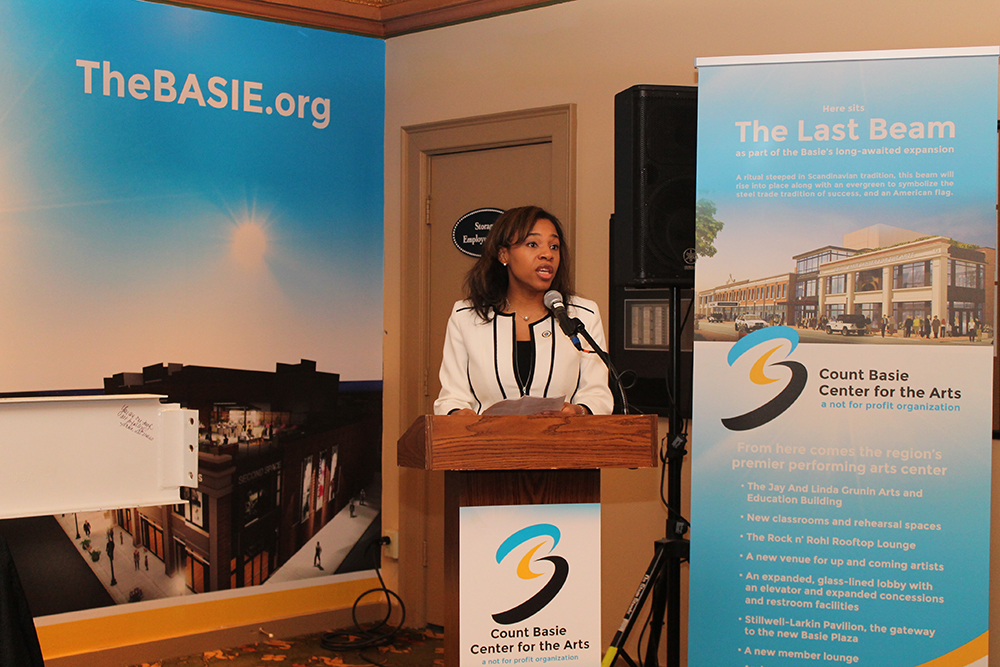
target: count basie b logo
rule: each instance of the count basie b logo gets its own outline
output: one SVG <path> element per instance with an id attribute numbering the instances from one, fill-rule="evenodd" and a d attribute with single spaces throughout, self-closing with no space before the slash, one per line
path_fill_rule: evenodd
<path id="1" fill-rule="evenodd" d="M 778 326 L 759 329 L 742 338 L 732 346 L 726 358 L 730 367 L 743 355 L 752 351 L 761 354 L 750 369 L 749 378 L 754 384 L 763 385 L 779 382 L 779 378 L 771 378 L 765 372 L 766 367 L 778 365 L 786 367 L 791 370 L 791 375 L 785 387 L 768 402 L 742 415 L 721 419 L 722 423 L 727 429 L 735 431 L 744 431 L 756 428 L 771 421 L 783 413 L 798 399 L 805 387 L 808 376 L 808 372 L 804 365 L 796 361 L 787 359 L 794 351 L 799 341 L 798 331 L 790 327 Z M 783 361 L 772 361 L 771 357 L 780 349 L 786 347 L 785 342 L 791 343 Z"/>
<path id="2" fill-rule="evenodd" d="M 527 580 L 543 576 L 531 570 L 530 566 L 537 551 L 551 538 L 551 545 L 547 555 L 537 559 L 551 562 L 555 568 L 548 582 L 535 594 L 525 601 L 506 611 L 492 614 L 494 622 L 505 625 L 516 624 L 536 614 L 553 600 L 558 594 L 568 578 L 569 564 L 563 557 L 552 554 L 561 537 L 560 529 L 553 524 L 536 524 L 516 531 L 503 541 L 496 553 L 496 563 L 501 564 L 512 551 L 523 544 L 538 541 L 520 560 L 516 566 L 516 574 L 520 579 Z"/>

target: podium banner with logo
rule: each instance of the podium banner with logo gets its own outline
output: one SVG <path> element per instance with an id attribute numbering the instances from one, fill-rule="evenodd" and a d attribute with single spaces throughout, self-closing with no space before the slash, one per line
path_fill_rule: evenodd
<path id="1" fill-rule="evenodd" d="M 819 662 L 900 667 L 985 665 L 987 653 L 992 380 L 995 311 L 998 48 L 700 59 L 695 364 L 693 421 L 689 664 L 693 667 L 803 665 Z"/>
<path id="2" fill-rule="evenodd" d="M 469 507 L 460 508 L 460 666 L 532 664 L 570 661 L 593 666 L 600 662 L 600 504 L 569 504 Z"/>

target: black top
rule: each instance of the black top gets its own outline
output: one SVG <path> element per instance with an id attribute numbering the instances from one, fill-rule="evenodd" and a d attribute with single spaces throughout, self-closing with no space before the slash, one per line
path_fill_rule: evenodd
<path id="1" fill-rule="evenodd" d="M 526 394 L 523 388 L 527 387 L 531 377 L 534 360 L 534 346 L 532 341 L 519 341 L 516 341 L 516 365 L 515 367 L 522 395 Z"/>

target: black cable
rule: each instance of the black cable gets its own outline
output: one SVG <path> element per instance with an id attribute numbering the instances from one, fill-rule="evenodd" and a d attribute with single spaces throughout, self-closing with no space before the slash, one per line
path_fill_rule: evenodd
<path id="1" fill-rule="evenodd" d="M 354 623 L 354 629 L 336 630 L 324 634 L 320 643 L 322 647 L 330 651 L 340 652 L 345 651 L 358 651 L 360 658 L 371 664 L 383 665 L 361 653 L 366 649 L 390 645 L 402 629 L 406 616 L 405 605 L 398 594 L 387 588 L 381 574 L 377 551 L 375 571 L 380 583 L 380 587 L 367 590 L 356 599 L 352 608 L 352 619 Z M 386 601 L 386 612 L 384 618 L 369 627 L 362 626 L 357 617 L 358 608 L 363 599 L 372 594 L 383 593 Z M 388 625 L 393 612 L 393 598 L 398 602 L 401 615 L 397 625 Z M 366 554 L 374 546 L 381 546 L 389 538 L 383 537 L 369 543 L 366 549 Z"/>
<path id="2" fill-rule="evenodd" d="M 629 414 L 631 406 L 626 395 L 618 372 L 615 368 L 609 354 L 600 347 L 579 319 L 573 319 L 577 326 L 576 330 L 578 334 L 583 336 L 591 348 L 591 350 L 580 350 L 595 354 L 604 362 L 609 372 L 609 376 L 613 381 L 618 390 L 624 414 Z"/>
<path id="3" fill-rule="evenodd" d="M 614 380 L 619 392 L 622 408 L 624 414 L 630 414 L 633 409 L 629 401 L 625 392 L 625 388 L 621 380 L 621 376 L 615 368 L 610 359 L 610 355 L 606 355 L 606 362 L 609 372 Z M 627 370 L 625 373 L 632 372 Z"/>
<path id="4" fill-rule="evenodd" d="M 616 405 L 615 409 L 617 410 L 621 400 L 627 401 L 627 396 L 624 391 L 632 389 L 636 385 L 638 378 L 638 374 L 634 371 L 630 369 L 626 369 L 617 375 L 617 381 L 621 390 L 622 399 L 615 398 Z M 629 401 L 627 405 L 621 407 L 621 414 L 638 414 L 635 407 Z"/>
<path id="5" fill-rule="evenodd" d="M 676 331 L 677 340 L 672 343 L 680 346 L 684 328 L 693 310 L 694 299 L 691 299 L 686 312 L 679 326 Z M 665 377 L 665 389 L 671 417 L 679 412 L 680 407 L 677 403 L 675 398 L 672 394 L 669 381 Z M 679 376 L 680 369 L 673 369 L 673 372 Z"/>
<path id="6" fill-rule="evenodd" d="M 668 433 L 661 441 L 659 458 L 661 463 L 660 498 L 670 517 L 686 526 L 691 526 L 683 515 L 670 505 L 665 495 L 667 462 L 671 455 L 669 449 L 674 446 L 674 439 L 681 438 L 680 449 L 686 446 L 690 421 L 684 419 L 680 414 L 680 407 L 672 393 L 669 380 L 665 378 L 665 386 L 668 403 L 669 414 L 668 419 L 672 425 L 677 417 L 682 423 L 680 434 Z M 676 331 L 676 339 L 672 341 L 674 345 L 680 345 L 683 331 L 693 311 L 694 299 L 690 299 L 687 309 Z M 683 462 L 683 456 L 677 456 L 677 466 L 681 466 Z M 672 369 L 675 377 L 679 376 L 679 369 Z M 671 442 L 666 443 L 667 437 L 672 438 Z M 674 537 L 667 534 L 668 538 Z"/>
<path id="7" fill-rule="evenodd" d="M 652 604 L 650 604 L 646 618 L 636 642 L 636 656 L 638 660 L 638 667 L 644 667 L 644 652 L 642 649 L 642 644 L 643 638 L 650 627 L 653 613 Z M 664 576 L 661 572 L 658 576 Z M 651 585 L 655 585 L 654 581 Z"/>

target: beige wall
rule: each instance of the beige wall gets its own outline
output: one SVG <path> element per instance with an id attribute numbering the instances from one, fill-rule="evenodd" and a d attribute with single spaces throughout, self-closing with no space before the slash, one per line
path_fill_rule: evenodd
<path id="1" fill-rule="evenodd" d="M 385 382 L 384 527 L 390 531 L 398 527 L 399 479 L 395 463 L 395 442 L 404 425 L 399 417 L 400 319 L 400 128 L 411 124 L 574 102 L 578 112 L 576 239 L 578 290 L 607 309 L 608 217 L 613 211 L 613 95 L 638 83 L 695 85 L 694 59 L 700 56 L 993 45 L 1000 42 L 1000 12 L 995 0 L 851 0 L 820 2 L 805 0 L 576 0 L 539 9 L 395 38 L 387 41 L 385 178 L 386 214 L 384 378 Z M 665 515 L 657 499 L 658 471 L 619 471 L 604 476 L 604 554 L 603 605 L 605 645 L 612 635 L 652 553 L 652 541 L 663 536 Z M 386 571 L 394 581 L 398 574 L 390 565 Z"/>

